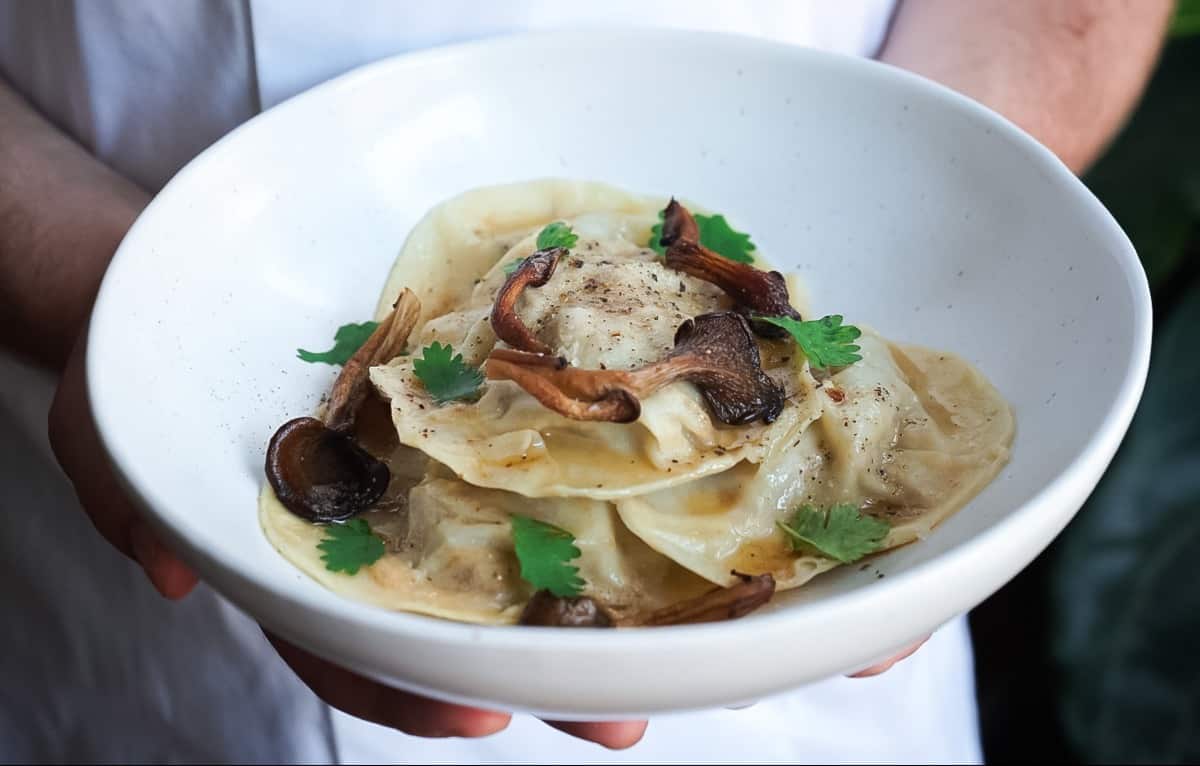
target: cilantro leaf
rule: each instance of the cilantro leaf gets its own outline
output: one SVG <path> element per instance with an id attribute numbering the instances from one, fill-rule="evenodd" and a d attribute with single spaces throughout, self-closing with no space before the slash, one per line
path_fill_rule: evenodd
<path id="1" fill-rule="evenodd" d="M 796 511 L 789 523 L 779 522 L 779 526 L 792 538 L 793 549 L 803 551 L 809 546 L 824 555 L 844 563 L 851 563 L 870 553 L 879 550 L 891 527 L 886 522 L 861 513 L 859 506 L 849 503 L 834 504 L 827 513 L 819 511 L 810 505 L 804 505 Z"/>
<path id="2" fill-rule="evenodd" d="M 353 575 L 362 567 L 371 565 L 384 555 L 385 547 L 382 539 L 372 532 L 366 520 L 359 518 L 340 524 L 334 524 L 326 527 L 326 537 L 316 546 L 323 551 L 321 558 L 328 570 Z"/>
<path id="3" fill-rule="evenodd" d="M 561 247 L 569 249 L 577 243 L 578 237 L 573 231 L 570 226 L 558 220 L 545 226 L 538 235 L 536 242 L 537 249 L 542 250 Z"/>
<path id="4" fill-rule="evenodd" d="M 817 320 L 800 321 L 787 317 L 772 317 L 758 315 L 756 319 L 781 327 L 791 335 L 814 369 L 846 366 L 861 360 L 860 347 L 852 343 L 862 335 L 860 329 L 852 325 L 842 325 L 843 317 L 839 315 L 827 316 Z"/>
<path id="5" fill-rule="evenodd" d="M 536 247 L 538 251 L 560 247 L 569 249 L 577 244 L 578 238 L 569 225 L 559 221 L 547 225 L 539 232 L 536 242 Z M 511 276 L 524 262 L 526 258 L 518 258 L 503 266 L 504 275 Z"/>
<path id="6" fill-rule="evenodd" d="M 302 349 L 297 349 L 298 357 L 305 362 L 314 363 L 325 363 L 333 365 L 344 365 L 349 359 L 370 336 L 378 326 L 377 322 L 370 321 L 362 323 L 351 323 L 343 325 L 335 332 L 334 345 L 330 350 L 323 352 L 313 352 Z"/>
<path id="7" fill-rule="evenodd" d="M 752 252 L 756 249 L 748 234 L 733 229 L 721 214 L 710 216 L 699 215 L 695 216 L 699 228 L 701 244 L 730 260 L 742 263 L 752 263 L 754 259 Z"/>
<path id="8" fill-rule="evenodd" d="M 422 357 L 413 361 L 413 369 L 416 376 L 424 385 L 429 394 L 440 404 L 448 401 L 472 398 L 483 384 L 484 377 L 480 370 L 465 364 L 461 354 L 454 355 L 451 345 L 443 345 L 436 341 L 424 349 Z"/>
<path id="9" fill-rule="evenodd" d="M 756 246 L 750 241 L 750 235 L 733 229 L 721 214 L 711 215 L 693 214 L 699 231 L 700 244 L 730 260 L 741 263 L 753 263 Z M 663 226 L 663 211 L 659 211 L 659 222 L 652 227 L 650 240 L 648 246 L 661 255 L 665 255 L 665 249 L 660 243 Z"/>
<path id="10" fill-rule="evenodd" d="M 520 566 L 520 576 L 538 590 L 546 590 L 555 596 L 564 598 L 578 596 L 586 584 L 578 574 L 578 568 L 567 563 L 581 555 L 580 551 L 574 544 L 575 539 L 572 534 L 556 526 L 514 513 L 511 519 L 511 530 L 514 547 Z"/>

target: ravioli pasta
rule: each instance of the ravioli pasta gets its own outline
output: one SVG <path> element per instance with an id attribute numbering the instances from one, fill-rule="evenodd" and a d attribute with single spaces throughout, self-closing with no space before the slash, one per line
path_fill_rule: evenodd
<path id="1" fill-rule="evenodd" d="M 642 613 L 737 581 L 735 574 L 772 574 L 779 589 L 795 587 L 839 563 L 814 551 L 796 551 L 778 527 L 797 507 L 852 503 L 890 524 L 884 548 L 920 539 L 992 480 L 1007 460 L 1015 424 L 1009 406 L 978 370 L 954 355 L 893 343 L 864 327 L 859 363 L 815 374 L 790 338 L 756 339 L 762 370 L 783 393 L 783 407 L 773 421 L 730 426 L 715 418 L 695 385 L 679 379 L 641 400 L 637 421 L 625 423 L 570 419 L 545 406 L 512 380 L 489 380 L 476 401 L 436 402 L 414 372 L 413 352 L 371 367 L 370 382 L 389 410 L 396 443 L 386 457 L 393 476 L 385 501 L 364 516 L 386 543 L 387 554 L 354 578 L 325 570 L 318 554 L 321 527 L 290 514 L 264 487 L 260 516 L 269 540 L 293 563 L 335 591 L 384 607 L 479 623 L 513 623 L 533 593 L 521 577 L 508 524 L 514 513 L 545 521 L 574 534 L 585 592 L 620 616 Z M 451 345 L 469 365 L 482 366 L 500 342 L 488 317 L 513 264 L 535 253 L 538 230 L 552 221 L 565 221 L 579 237 L 544 286 L 524 291 L 516 309 L 521 321 L 572 368 L 632 371 L 670 354 L 680 324 L 696 316 L 735 309 L 727 294 L 711 283 L 672 269 L 646 245 L 665 200 L 637 197 L 600 184 L 551 180 L 474 190 L 434 208 L 413 230 L 383 290 L 377 317 L 382 319 L 405 286 L 418 296 L 422 310 L 408 345 L 410 353 L 436 342 Z M 789 292 L 797 309 L 798 283 L 791 279 Z"/>

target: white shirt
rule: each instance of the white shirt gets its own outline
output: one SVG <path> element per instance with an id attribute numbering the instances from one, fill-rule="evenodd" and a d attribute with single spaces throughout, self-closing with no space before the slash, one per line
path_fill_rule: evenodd
<path id="1" fill-rule="evenodd" d="M 135 567 L 106 546 L 80 512 L 45 443 L 44 424 L 53 380 L 0 356 L 0 455 L 0 508 L 22 533 L 0 535 L 0 676 L 0 753 L 7 760 L 250 760 L 380 762 L 769 762 L 895 761 L 958 762 L 979 760 L 971 660 L 965 621 L 957 620 L 939 632 L 921 652 L 881 677 L 864 680 L 834 678 L 745 709 L 666 716 L 653 720 L 644 741 L 628 752 L 612 752 L 567 737 L 523 715 L 505 732 L 482 740 L 424 740 L 392 732 L 329 710 L 305 689 L 273 653 L 254 624 L 205 587 L 178 605 L 158 600 Z M 882 42 L 893 0 L 826 1 L 609 0 L 603 4 L 549 0 L 405 2 L 311 2 L 307 0 L 60 2 L 0 1 L 0 73 L 58 125 L 114 168 L 154 192 L 198 152 L 251 115 L 332 76 L 385 56 L 461 40 L 529 29 L 629 24 L 720 30 L 871 56 Z"/>

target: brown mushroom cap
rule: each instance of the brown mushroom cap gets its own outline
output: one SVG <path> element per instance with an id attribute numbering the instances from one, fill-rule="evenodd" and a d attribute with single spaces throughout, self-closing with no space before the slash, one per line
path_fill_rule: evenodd
<path id="1" fill-rule="evenodd" d="M 268 480 L 281 503 L 291 512 L 310 521 L 323 522 L 343 520 L 369 508 L 382 496 L 390 480 L 389 468 L 359 445 L 352 436 L 355 416 L 369 393 L 368 371 L 370 367 L 394 358 L 403 347 L 417 320 L 421 306 L 412 292 L 404 289 L 389 315 L 346 363 L 332 387 L 324 421 L 309 417 L 293 419 L 282 425 L 271 438 L 267 451 L 265 467 Z"/>
<path id="2" fill-rule="evenodd" d="M 686 273 L 720 287 L 737 303 L 738 311 L 752 320 L 754 314 L 772 316 L 787 316 L 799 321 L 802 317 L 791 304 L 785 278 L 777 271 L 762 271 L 750 265 L 728 259 L 703 246 L 699 241 L 699 231 L 692 214 L 673 198 L 664 211 L 663 233 L 659 241 L 666 249 L 665 263 L 669 267 Z M 763 322 L 752 321 L 754 331 L 764 337 L 781 337 L 785 332 L 782 328 Z"/>
<path id="3" fill-rule="evenodd" d="M 313 522 L 328 522 L 344 520 L 368 508 L 382 496 L 388 486 L 390 475 L 388 468 L 356 443 L 349 433 L 328 428 L 320 419 L 303 417 L 286 422 L 276 431 L 268 445 L 266 467 L 268 479 L 279 501 L 292 513 Z"/>
<path id="4" fill-rule="evenodd" d="M 505 349 L 494 350 L 487 360 L 487 378 L 513 380 L 545 406 L 573 419 L 631 422 L 640 415 L 640 399 L 679 379 L 695 383 L 718 419 L 734 426 L 760 419 L 769 423 L 779 416 L 785 401 L 782 389 L 762 371 L 759 351 L 744 318 L 732 312 L 717 312 L 686 320 L 676 332 L 675 348 L 661 360 L 633 371 L 605 370 L 586 370 L 569 366 L 562 358 Z"/>
<path id="5" fill-rule="evenodd" d="M 702 315 L 686 321 L 677 329 L 674 351 L 663 361 L 669 365 L 687 365 L 679 376 L 696 384 L 706 401 L 720 421 L 732 425 L 740 425 L 759 420 L 770 424 L 778 417 L 784 405 L 784 393 L 780 386 L 763 371 L 759 351 L 744 317 L 729 311 Z"/>
<path id="6" fill-rule="evenodd" d="M 672 197 L 663 212 L 663 226 L 659 244 L 664 247 L 669 247 L 679 241 L 698 243 L 700 236 L 698 227 L 693 217 L 685 207 Z"/>
<path id="7" fill-rule="evenodd" d="M 607 611 L 594 600 L 588 597 L 561 598 L 556 596 L 545 590 L 539 590 L 526 605 L 518 621 L 522 625 L 569 627 L 586 627 L 605 628 L 614 626 L 614 621 Z"/>
<path id="8" fill-rule="evenodd" d="M 773 577 L 770 573 L 754 576 L 735 573 L 742 581 L 728 588 L 717 588 L 697 597 L 669 605 L 635 620 L 636 625 L 655 626 L 674 625 L 727 620 L 741 617 L 767 603 L 773 596 L 776 585 Z"/>
<path id="9" fill-rule="evenodd" d="M 490 319 L 493 330 L 499 338 L 514 348 L 534 353 L 548 354 L 552 352 L 551 348 L 536 338 L 517 314 L 516 304 L 526 287 L 540 287 L 546 284 L 553 274 L 559 258 L 568 252 L 562 247 L 538 251 L 526 258 L 508 278 L 497 294 L 493 306 Z"/>

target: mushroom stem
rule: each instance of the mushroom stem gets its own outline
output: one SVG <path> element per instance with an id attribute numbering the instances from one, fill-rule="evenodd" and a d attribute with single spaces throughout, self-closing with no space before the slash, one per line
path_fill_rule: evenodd
<path id="1" fill-rule="evenodd" d="M 406 288 L 401 292 L 388 315 L 346 363 L 332 386 L 324 419 L 329 428 L 340 430 L 352 425 L 354 417 L 369 391 L 368 372 L 370 367 L 391 360 L 401 351 L 417 321 L 420 310 L 420 302 L 412 292 Z"/>
<path id="2" fill-rule="evenodd" d="M 526 258 L 508 278 L 496 295 L 490 319 L 493 330 L 499 338 L 514 348 L 535 353 L 549 354 L 553 349 L 538 340 L 517 314 L 516 305 L 526 287 L 540 287 L 546 284 L 553 274 L 559 258 L 568 253 L 564 247 L 538 251 Z"/>
<path id="3" fill-rule="evenodd" d="M 790 317 L 799 321 L 802 317 L 791 304 L 785 278 L 777 271 L 762 271 L 750 265 L 728 259 L 703 246 L 699 240 L 699 230 L 691 213 L 673 198 L 664 211 L 663 233 L 659 241 L 666 249 L 665 262 L 667 266 L 718 286 L 737 303 L 739 312 L 750 318 L 755 314 Z M 756 333 L 765 337 L 779 337 L 784 333 L 782 329 L 768 323 L 756 322 L 752 324 Z"/>
<path id="4" fill-rule="evenodd" d="M 387 489 L 391 474 L 386 465 L 371 455 L 354 440 L 351 429 L 356 415 L 369 393 L 368 371 L 371 366 L 390 360 L 402 349 L 418 318 L 421 306 L 415 295 L 406 289 L 400 295 L 389 314 L 343 367 L 332 388 L 324 421 L 309 417 L 293 419 L 282 425 L 271 438 L 267 451 L 265 468 L 268 480 L 281 503 L 296 516 L 315 522 L 341 521 L 367 509 L 377 501 Z"/>
<path id="5" fill-rule="evenodd" d="M 756 420 L 773 421 L 782 409 L 784 399 L 782 389 L 762 371 L 758 350 L 744 318 L 729 311 L 702 315 L 684 322 L 676 333 L 674 350 L 658 361 L 635 370 L 587 370 L 569 366 L 563 358 L 506 349 L 495 349 L 487 360 L 488 379 L 514 381 L 545 406 L 571 419 L 631 422 L 640 415 L 640 400 L 678 379 L 696 384 L 719 420 L 735 426 Z"/>
<path id="6" fill-rule="evenodd" d="M 742 581 L 728 588 L 717 588 L 694 598 L 672 604 L 634 620 L 635 625 L 660 626 L 719 621 L 740 618 L 768 602 L 774 594 L 776 585 L 771 573 L 754 576 L 735 573 Z"/>
<path id="7" fill-rule="evenodd" d="M 624 379 L 605 376 L 600 381 L 588 377 L 594 372 L 600 374 L 611 373 L 615 376 L 628 375 L 614 371 L 590 371 L 577 368 L 548 365 L 542 360 L 556 358 L 514 350 L 496 349 L 488 358 L 486 372 L 489 380 L 512 380 L 546 407 L 572 419 L 588 421 L 633 422 L 640 414 L 640 405 L 636 397 L 621 385 Z"/>

